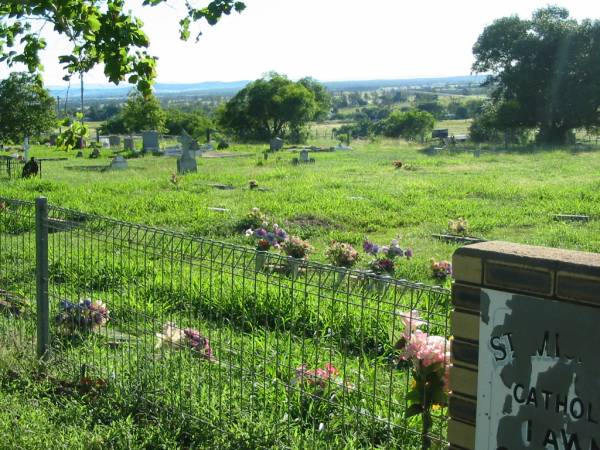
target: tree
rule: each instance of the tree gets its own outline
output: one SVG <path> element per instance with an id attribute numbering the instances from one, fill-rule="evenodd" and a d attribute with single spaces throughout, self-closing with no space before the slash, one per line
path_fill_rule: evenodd
<path id="1" fill-rule="evenodd" d="M 192 136 L 193 138 L 198 139 L 206 135 L 207 130 L 213 128 L 213 125 L 211 121 L 201 110 L 197 110 L 189 112 L 182 111 L 178 109 L 170 108 L 165 111 L 165 127 L 169 135 L 180 135 L 184 130 Z"/>
<path id="2" fill-rule="evenodd" d="M 328 105 L 322 103 L 323 99 L 317 99 L 314 90 L 305 86 L 306 81 L 293 82 L 286 77 L 278 74 L 273 73 L 249 84 L 226 103 L 219 113 L 219 124 L 243 140 L 264 140 L 279 136 L 301 136 L 300 130 L 306 123 L 317 118 Z"/>
<path id="3" fill-rule="evenodd" d="M 485 28 L 472 49 L 476 59 L 472 70 L 481 73 L 490 73 L 487 83 L 494 86 L 491 100 L 498 105 L 510 104 L 511 111 L 510 126 L 516 128 L 538 128 L 538 141 L 550 143 L 566 143 L 575 128 L 595 126 L 600 123 L 600 21 L 584 20 L 580 23 L 570 18 L 567 9 L 551 6 L 536 11 L 530 20 L 523 20 L 516 16 L 502 18 Z"/>
<path id="4" fill-rule="evenodd" d="M 40 53 L 46 46 L 45 40 L 32 27 L 32 22 L 48 23 L 58 33 L 67 37 L 72 44 L 72 52 L 59 57 L 67 72 L 66 80 L 74 74 L 81 75 L 100 63 L 104 63 L 104 73 L 110 81 L 117 84 L 126 79 L 146 95 L 151 92 L 151 84 L 155 76 L 156 59 L 146 52 L 149 40 L 142 28 L 142 22 L 125 10 L 125 0 L 1 0 L 0 5 L 0 62 L 5 61 L 11 66 L 16 63 L 24 63 L 31 73 L 41 70 Z M 185 40 L 189 39 L 192 22 L 206 21 L 210 25 L 216 24 L 223 15 L 227 15 L 234 11 L 241 12 L 245 7 L 244 2 L 233 0 L 212 0 L 204 7 L 196 7 L 186 1 L 187 14 L 180 21 L 180 37 Z M 168 0 L 143 0 L 143 6 L 150 7 L 164 3 Z"/>
<path id="5" fill-rule="evenodd" d="M 435 118 L 429 112 L 414 110 L 404 112 L 394 111 L 384 120 L 383 127 L 383 133 L 389 137 L 403 137 L 408 140 L 415 140 L 419 137 L 422 142 L 426 135 L 432 131 L 435 123 Z"/>
<path id="6" fill-rule="evenodd" d="M 123 107 L 121 114 L 123 121 L 124 128 L 129 132 L 140 132 L 146 130 L 156 130 L 160 132 L 166 131 L 165 124 L 166 115 L 157 98 L 152 94 L 145 96 L 138 91 L 132 91 L 129 96 L 127 101 Z"/>
<path id="7" fill-rule="evenodd" d="M 0 82 L 0 140 L 9 140 L 15 142 L 21 141 L 27 136 L 33 136 L 50 130 L 56 125 L 55 102 L 48 90 L 44 88 L 40 77 L 24 73 L 10 73 L 8 78 Z"/>

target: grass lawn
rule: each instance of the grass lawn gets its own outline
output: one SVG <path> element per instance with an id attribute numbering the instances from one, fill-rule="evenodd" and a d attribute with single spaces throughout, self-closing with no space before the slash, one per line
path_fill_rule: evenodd
<path id="1" fill-rule="evenodd" d="M 171 229 L 231 242 L 251 245 L 240 228 L 245 215 L 256 206 L 290 232 L 310 241 L 317 250 L 311 259 L 325 260 L 324 251 L 331 240 L 345 241 L 360 247 L 365 237 L 383 244 L 399 235 L 401 246 L 414 249 L 415 258 L 399 266 L 397 276 L 431 283 L 428 267 L 429 258 L 449 259 L 456 246 L 431 239 L 431 234 L 446 231 L 448 220 L 463 217 L 469 222 L 469 235 L 493 239 L 600 252 L 600 221 L 594 220 L 584 223 L 561 223 L 553 220 L 552 214 L 586 214 L 595 217 L 600 216 L 600 152 L 561 150 L 511 152 L 484 150 L 478 159 L 469 152 L 445 152 L 429 157 L 416 146 L 393 140 L 352 143 L 354 150 L 311 154 L 316 164 L 293 166 L 290 160 L 298 154 L 288 151 L 273 154 L 265 161 L 261 152 L 266 146 L 234 145 L 233 152 L 244 156 L 224 158 L 200 158 L 198 173 L 178 177 L 176 185 L 170 180 L 176 166 L 174 158 L 148 156 L 129 160 L 129 169 L 121 171 L 84 170 L 86 166 L 109 165 L 111 152 L 104 149 L 101 160 L 76 159 L 69 155 L 69 161 L 43 162 L 43 179 L 1 181 L 0 196 L 30 200 L 42 194 L 53 204 L 133 222 Z M 66 155 L 46 148 L 34 148 L 32 155 L 45 157 Z M 249 190 L 248 180 L 256 180 L 263 190 Z M 391 162 L 398 159 L 404 161 L 404 169 L 395 169 Z M 232 190 L 221 190 L 212 185 L 231 185 Z M 331 146 L 332 141 L 320 140 L 315 144 Z"/>
<path id="2" fill-rule="evenodd" d="M 296 444 L 312 439 L 324 448 L 372 448 L 386 433 L 375 421 L 363 419 L 354 411 L 365 411 L 403 427 L 419 428 L 419 421 L 408 423 L 403 413 L 405 388 L 410 382 L 408 370 L 390 369 L 387 358 L 394 340 L 388 336 L 396 302 L 387 306 L 375 299 L 355 297 L 352 306 L 334 294 L 326 298 L 262 274 L 242 279 L 225 270 L 206 273 L 156 254 L 147 260 L 145 247 L 120 252 L 92 233 L 85 242 L 70 234 L 55 233 L 50 240 L 55 244 L 84 246 L 72 253 L 52 251 L 56 298 L 76 298 L 83 293 L 109 301 L 113 326 L 138 338 L 139 345 L 109 348 L 100 335 L 61 352 L 62 359 L 101 366 L 103 379 L 129 373 L 118 364 L 143 368 L 136 379 L 124 380 L 126 390 L 111 386 L 108 394 L 65 392 L 64 373 L 60 379 L 37 378 L 28 354 L 0 347 L 0 448 L 39 448 L 51 439 L 54 448 L 205 448 L 218 441 L 226 448 L 276 448 L 281 442 L 268 433 L 280 433 Z M 51 204 L 249 246 L 242 224 L 247 213 L 255 206 L 292 233 L 309 240 L 316 249 L 311 259 L 325 261 L 325 248 L 331 240 L 346 241 L 360 248 L 365 236 L 383 245 L 399 235 L 401 246 L 414 249 L 415 258 L 398 263 L 396 276 L 433 285 L 428 259 L 450 259 L 456 246 L 433 239 L 430 234 L 446 231 L 448 220 L 465 217 L 472 236 L 600 252 L 600 153 L 591 150 L 483 151 L 478 159 L 471 152 L 451 151 L 428 156 L 420 147 L 393 140 L 351 143 L 354 150 L 311 154 L 316 164 L 293 166 L 290 161 L 298 155 L 287 149 L 263 159 L 264 145 L 233 145 L 231 158 L 200 157 L 198 173 L 172 178 L 176 159 L 150 156 L 130 160 L 127 171 L 98 171 L 93 166 L 108 166 L 112 151 L 102 150 L 102 158 L 43 162 L 43 179 L 0 180 L 0 196 L 26 200 L 45 194 Z M 362 387 L 343 396 L 344 413 L 332 413 L 326 402 L 304 411 L 304 399 L 289 396 L 288 384 L 298 364 L 309 360 L 314 368 L 328 361 L 344 369 L 345 377 Z M 220 362 L 212 364 L 182 353 L 165 355 L 154 350 L 156 331 L 172 316 L 182 326 L 196 327 L 208 335 Z M 31 232 L 1 236 L 0 283 L 32 298 L 27 280 L 33 253 Z M 33 328 L 15 334 L 14 324 L 0 318 L 0 342 L 30 341 Z M 240 440 L 223 439 L 219 432 L 180 412 L 192 410 L 208 419 L 223 419 L 227 434 Z M 555 213 L 590 214 L 590 222 L 565 223 L 552 220 Z M 40 146 L 31 151 L 35 157 L 59 157 L 65 154 Z M 20 266 L 10 253 L 26 251 L 30 266 Z M 419 446 L 414 438 L 398 435 L 390 441 L 399 444 Z M 141 322 L 138 317 L 158 311 L 154 319 Z M 333 143 L 323 137 L 310 143 L 327 146 Z M 313 424 L 327 423 L 324 433 L 316 432 Z M 249 189 L 248 180 L 256 180 L 261 189 Z M 394 169 L 394 160 L 403 160 L 403 169 Z M 60 368 L 53 367 L 53 377 L 59 377 Z M 100 255 L 89 260 L 81 259 L 87 254 Z M 369 259 L 363 255 L 360 265 L 365 266 Z"/>

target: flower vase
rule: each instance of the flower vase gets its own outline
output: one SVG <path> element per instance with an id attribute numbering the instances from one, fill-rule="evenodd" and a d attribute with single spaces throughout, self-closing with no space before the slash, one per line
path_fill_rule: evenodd
<path id="1" fill-rule="evenodd" d="M 299 267 L 302 261 L 302 259 L 294 258 L 290 256 L 287 261 L 289 274 L 292 279 L 296 279 L 298 275 L 299 271 Z"/>
<path id="2" fill-rule="evenodd" d="M 348 270 L 349 269 L 345 268 L 338 267 L 335 275 L 334 288 L 334 289 L 338 289 L 343 282 L 346 277 Z"/>
<path id="3" fill-rule="evenodd" d="M 375 280 L 375 284 L 377 292 L 380 295 L 385 295 L 386 292 L 389 285 L 388 281 L 392 278 L 388 275 L 379 275 L 379 277 Z"/>
<path id="4" fill-rule="evenodd" d="M 267 253 L 263 251 L 258 251 L 256 252 L 255 265 L 255 271 L 257 272 L 262 271 L 265 265 L 267 258 Z"/>

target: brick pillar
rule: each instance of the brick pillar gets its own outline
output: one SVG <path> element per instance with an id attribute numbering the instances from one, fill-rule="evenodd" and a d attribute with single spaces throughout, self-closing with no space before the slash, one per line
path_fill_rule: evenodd
<path id="1" fill-rule="evenodd" d="M 458 249 L 453 256 L 453 267 L 455 282 L 452 291 L 453 312 L 451 318 L 452 340 L 452 368 L 450 376 L 450 388 L 452 392 L 449 405 L 450 420 L 448 430 L 449 449 L 474 450 L 476 429 L 480 314 L 481 289 L 489 289 L 547 300 L 555 308 L 561 306 L 555 301 L 588 306 L 600 306 L 600 254 L 578 252 L 493 241 L 475 244 Z"/>

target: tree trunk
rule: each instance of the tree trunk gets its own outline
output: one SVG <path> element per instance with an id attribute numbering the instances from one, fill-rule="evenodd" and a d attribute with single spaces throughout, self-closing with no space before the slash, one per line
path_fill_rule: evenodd
<path id="1" fill-rule="evenodd" d="M 555 124 L 550 124 L 548 125 L 542 125 L 539 131 L 537 138 L 538 142 L 544 144 L 557 145 L 561 145 L 568 144 L 571 136 L 572 129 L 568 127 L 564 126 L 560 126 Z"/>

